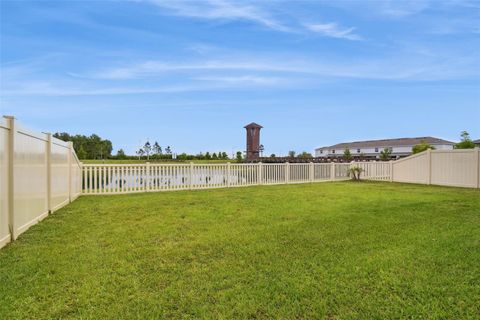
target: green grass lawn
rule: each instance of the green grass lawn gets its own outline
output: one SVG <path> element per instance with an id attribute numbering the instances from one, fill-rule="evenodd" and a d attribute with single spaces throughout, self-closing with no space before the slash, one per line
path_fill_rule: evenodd
<path id="1" fill-rule="evenodd" d="M 101 319 L 164 319 L 182 318 L 225 319 L 268 318 L 291 319 L 421 319 L 480 319 L 480 190 L 399 184 L 340 182 L 127 195 L 82 197 L 23 234 L 18 241 L 0 250 L 0 319 L 58 319 L 62 318 Z"/>

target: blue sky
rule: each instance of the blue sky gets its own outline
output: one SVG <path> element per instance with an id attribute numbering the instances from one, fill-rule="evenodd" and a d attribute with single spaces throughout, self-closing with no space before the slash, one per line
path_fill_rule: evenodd
<path id="1" fill-rule="evenodd" d="M 461 130 L 468 130 L 475 139 L 480 138 L 480 1 L 242 1 L 215 0 L 209 1 L 139 1 L 1 1 L 0 114 L 14 114 L 25 125 L 38 130 L 88 134 L 96 133 L 113 141 L 115 149 L 122 148 L 131 153 L 147 138 L 172 147 L 175 152 L 228 151 L 244 150 L 244 125 L 253 121 L 263 124 L 262 139 L 267 153 L 286 154 L 288 150 L 311 151 L 316 147 L 344 141 L 429 135 L 456 141 Z"/>

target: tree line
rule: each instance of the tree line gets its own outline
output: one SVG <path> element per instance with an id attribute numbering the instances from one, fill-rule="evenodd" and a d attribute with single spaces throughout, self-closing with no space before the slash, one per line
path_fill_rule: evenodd
<path id="1" fill-rule="evenodd" d="M 106 159 L 111 158 L 112 149 L 113 149 L 111 140 L 103 139 L 99 136 L 95 134 L 88 136 L 78 134 L 76 135 L 71 135 L 65 132 L 60 133 L 54 133 L 53 137 L 57 138 L 63 141 L 69 141 L 73 142 L 73 147 L 79 159 Z"/>

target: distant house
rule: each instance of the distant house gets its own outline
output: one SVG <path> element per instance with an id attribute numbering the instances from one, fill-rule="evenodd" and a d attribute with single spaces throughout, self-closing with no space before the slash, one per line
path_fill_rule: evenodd
<path id="1" fill-rule="evenodd" d="M 342 157 L 346 148 L 348 148 L 353 157 L 378 158 L 380 157 L 380 152 L 387 148 L 391 150 L 391 158 L 397 158 L 404 157 L 412 154 L 412 148 L 416 145 L 425 142 L 433 146 L 438 150 L 453 150 L 455 143 L 434 137 L 417 137 L 415 138 L 407 138 L 391 139 L 377 140 L 361 141 L 341 143 L 330 146 L 322 147 L 315 149 L 315 153 L 316 157 L 327 157 L 329 158 Z"/>
<path id="2" fill-rule="evenodd" d="M 480 148 L 480 139 L 473 141 L 476 147 Z"/>

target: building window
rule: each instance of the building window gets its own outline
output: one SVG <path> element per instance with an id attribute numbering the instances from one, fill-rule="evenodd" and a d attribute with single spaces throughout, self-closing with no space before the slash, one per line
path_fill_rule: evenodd
<path id="1" fill-rule="evenodd" d="M 357 153 L 360 153 L 362 151 L 359 149 L 357 149 Z"/>
<path id="2" fill-rule="evenodd" d="M 375 147 L 375 152 L 378 152 L 379 150 L 378 146 L 376 149 Z"/>
<path id="3" fill-rule="evenodd" d="M 332 150 L 332 154 L 335 154 L 335 150 Z"/>
<path id="4" fill-rule="evenodd" d="M 320 150 L 320 154 L 323 154 L 323 150 Z"/>

